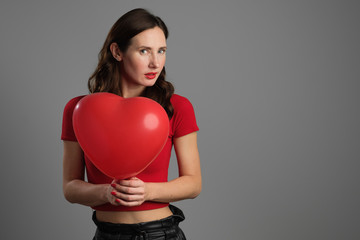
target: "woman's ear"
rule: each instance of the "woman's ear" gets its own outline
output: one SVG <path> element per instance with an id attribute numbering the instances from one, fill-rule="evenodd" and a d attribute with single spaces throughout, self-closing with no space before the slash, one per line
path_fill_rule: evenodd
<path id="1" fill-rule="evenodd" d="M 110 49 L 110 50 L 113 56 L 117 61 L 121 61 L 122 59 L 122 54 L 117 44 L 118 43 L 113 42 L 112 44 L 111 42 Z"/>

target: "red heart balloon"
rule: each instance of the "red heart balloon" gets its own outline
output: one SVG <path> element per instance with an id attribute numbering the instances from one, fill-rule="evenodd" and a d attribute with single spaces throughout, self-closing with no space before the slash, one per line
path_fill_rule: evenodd
<path id="1" fill-rule="evenodd" d="M 105 174 L 114 179 L 125 179 L 136 175 L 146 168 L 157 156 L 164 146 L 169 134 L 169 122 L 167 114 L 161 105 L 151 99 L 143 97 L 123 98 L 117 95 L 109 93 L 93 93 L 82 98 L 75 107 L 73 114 L 73 125 L 76 137 L 82 149 L 96 167 Z"/>

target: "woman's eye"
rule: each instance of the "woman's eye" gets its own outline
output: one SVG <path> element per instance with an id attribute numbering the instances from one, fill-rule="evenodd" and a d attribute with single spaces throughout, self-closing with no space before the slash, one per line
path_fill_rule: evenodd
<path id="1" fill-rule="evenodd" d="M 164 49 L 160 49 L 159 52 L 161 54 L 163 54 L 167 51 Z"/>
<path id="2" fill-rule="evenodd" d="M 148 52 L 148 50 L 147 49 L 144 49 L 140 50 L 140 53 L 143 54 L 147 54 Z"/>

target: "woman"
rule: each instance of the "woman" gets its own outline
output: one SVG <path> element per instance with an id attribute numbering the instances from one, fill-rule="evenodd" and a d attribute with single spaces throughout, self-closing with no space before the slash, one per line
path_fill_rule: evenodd
<path id="1" fill-rule="evenodd" d="M 93 210 L 93 220 L 97 226 L 94 239 L 154 239 L 186 239 L 178 225 L 184 218 L 182 211 L 169 203 L 185 199 L 195 198 L 201 192 L 201 176 L 200 163 L 197 145 L 197 133 L 198 129 L 192 105 L 187 99 L 174 93 L 173 85 L 165 80 L 166 40 L 168 36 L 168 31 L 166 26 L 160 18 L 143 9 L 134 9 L 121 17 L 112 27 L 99 54 L 99 62 L 95 71 L 89 79 L 88 85 L 90 93 L 101 92 L 108 92 L 120 95 L 125 98 L 141 96 L 150 98 L 158 102 L 166 111 L 169 117 L 170 132 L 169 137 L 161 153 L 146 169 L 135 177 L 123 180 L 111 179 L 100 172 L 89 160 L 82 150 L 78 143 L 72 127 L 72 112 L 77 103 L 83 96 L 75 97 L 68 102 L 64 110 L 62 136 L 64 146 L 63 165 L 63 189 L 65 198 L 70 202 L 90 206 Z M 167 180 L 169 162 L 172 145 L 175 149 L 179 170 L 179 177 L 171 181 Z M 88 181 L 84 181 L 85 169 L 87 174 Z"/>

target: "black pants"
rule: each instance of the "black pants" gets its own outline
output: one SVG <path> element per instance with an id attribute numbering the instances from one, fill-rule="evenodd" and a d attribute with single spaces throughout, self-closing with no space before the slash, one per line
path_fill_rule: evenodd
<path id="1" fill-rule="evenodd" d="M 183 221 L 185 218 L 182 211 L 178 208 L 170 204 L 170 209 L 173 213 L 173 215 L 166 218 L 160 220 L 141 223 L 135 224 L 117 224 L 105 222 L 101 222 L 96 219 L 96 212 L 94 211 L 92 218 L 97 227 L 97 229 L 93 240 L 186 240 L 185 235 L 179 227 L 179 222 Z"/>

